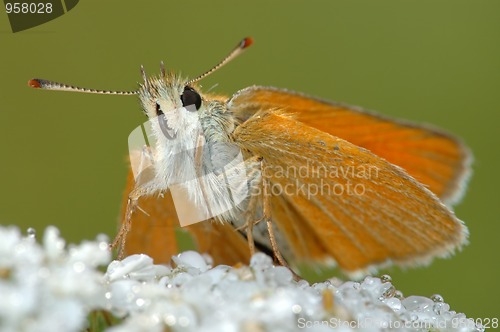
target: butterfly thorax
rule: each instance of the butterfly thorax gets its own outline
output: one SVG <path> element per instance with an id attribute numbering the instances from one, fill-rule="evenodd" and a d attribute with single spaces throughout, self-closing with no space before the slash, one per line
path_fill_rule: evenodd
<path id="1" fill-rule="evenodd" d="M 146 82 L 140 90 L 141 103 L 149 119 L 151 132 L 148 138 L 151 147 L 150 156 L 154 169 L 154 178 L 142 185 L 148 194 L 161 193 L 171 189 L 173 196 L 177 195 L 179 200 L 189 202 L 191 210 L 200 210 L 196 217 L 205 216 L 226 219 L 228 211 L 237 210 L 237 204 L 247 197 L 247 184 L 243 156 L 237 146 L 231 139 L 231 134 L 235 127 L 235 119 L 228 110 L 225 101 L 204 99 L 194 88 L 185 86 L 187 81 L 172 75 L 165 78 L 154 78 Z M 195 103 L 186 106 L 186 97 L 191 98 Z M 197 104 L 195 93 L 200 96 L 201 102 Z"/>

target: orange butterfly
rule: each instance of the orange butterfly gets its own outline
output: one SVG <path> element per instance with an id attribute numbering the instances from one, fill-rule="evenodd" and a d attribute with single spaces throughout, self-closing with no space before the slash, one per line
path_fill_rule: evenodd
<path id="1" fill-rule="evenodd" d="M 114 243 L 128 253 L 146 253 L 159 262 L 167 262 L 178 250 L 175 233 L 180 222 L 193 237 L 200 251 L 211 255 L 217 265 L 247 262 L 254 248 L 273 253 L 280 262 L 337 263 L 343 271 L 350 273 L 367 270 L 391 262 L 400 265 L 426 264 L 435 256 L 445 256 L 466 242 L 467 228 L 445 204 L 451 205 L 459 200 L 470 172 L 471 157 L 467 148 L 456 138 L 439 130 L 388 118 L 355 107 L 317 99 L 297 93 L 270 87 L 249 87 L 238 92 L 230 98 L 202 94 L 196 83 L 242 52 L 253 41 L 246 37 L 220 64 L 192 81 L 166 72 L 162 64 L 160 77 L 147 77 L 142 70 L 144 82 L 138 91 L 122 92 L 85 89 L 33 78 L 28 84 L 37 88 L 98 93 L 138 95 L 150 123 L 148 138 L 155 140 L 136 159 L 129 174 L 123 201 L 121 229 Z M 244 181 L 234 182 L 243 173 Z"/>

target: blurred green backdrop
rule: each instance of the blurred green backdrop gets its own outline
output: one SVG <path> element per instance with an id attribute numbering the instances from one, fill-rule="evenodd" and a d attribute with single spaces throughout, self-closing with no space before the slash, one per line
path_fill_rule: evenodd
<path id="1" fill-rule="evenodd" d="M 57 225 L 69 241 L 93 238 L 99 231 L 113 236 L 126 174 L 127 136 L 143 119 L 136 98 L 39 91 L 27 88 L 26 82 L 34 76 L 95 88 L 130 90 L 140 81 L 139 66 L 143 64 L 149 74 L 158 73 L 160 59 L 168 66 L 192 77 L 211 67 L 244 36 L 254 36 L 255 44 L 246 54 L 203 82 L 206 89 L 218 83 L 215 91 L 228 94 L 253 84 L 283 87 L 376 110 L 384 114 L 440 126 L 464 139 L 475 154 L 474 173 L 465 199 L 456 209 L 457 216 L 466 221 L 471 233 L 469 247 L 449 260 L 437 260 L 429 267 L 404 271 L 394 268 L 387 271 L 404 294 L 431 295 L 439 292 L 454 309 L 476 318 L 499 317 L 500 243 L 500 202 L 498 198 L 499 140 L 498 136 L 500 71 L 500 2 L 479 0 L 349 1 L 255 1 L 248 2 L 210 1 L 87 1 L 80 3 L 67 14 L 39 27 L 13 34 L 4 13 L 0 14 L 1 75 L 0 86 L 0 142 L 1 160 L 0 223 L 37 228 L 40 234 L 48 224 Z"/>

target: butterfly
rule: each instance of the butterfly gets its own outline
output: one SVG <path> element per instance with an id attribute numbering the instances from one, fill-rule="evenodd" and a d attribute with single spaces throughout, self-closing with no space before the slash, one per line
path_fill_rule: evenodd
<path id="1" fill-rule="evenodd" d="M 199 251 L 211 255 L 215 264 L 232 264 L 247 262 L 256 250 L 271 253 L 282 265 L 298 263 L 337 265 L 346 273 L 366 272 L 388 264 L 411 266 L 428 263 L 435 257 L 447 256 L 467 243 L 468 229 L 454 214 L 450 207 L 461 199 L 470 173 L 471 152 L 458 138 L 433 127 L 393 119 L 356 107 L 311 97 L 303 94 L 273 87 L 252 86 L 241 90 L 229 97 L 202 92 L 198 82 L 237 56 L 254 41 L 246 37 L 215 67 L 192 80 L 172 72 L 167 72 L 162 62 L 159 76 L 148 77 L 141 66 L 143 80 L 137 91 L 124 92 L 81 88 L 41 79 L 30 79 L 29 86 L 43 89 L 138 96 L 149 122 L 140 130 L 149 142 L 131 151 L 131 166 L 123 199 L 120 228 L 112 247 L 121 247 L 121 254 L 146 253 L 159 262 L 168 262 L 178 251 L 176 232 L 180 222 L 195 241 Z"/>

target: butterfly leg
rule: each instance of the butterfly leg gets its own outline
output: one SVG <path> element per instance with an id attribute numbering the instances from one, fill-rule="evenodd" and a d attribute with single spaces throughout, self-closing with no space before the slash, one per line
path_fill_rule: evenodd
<path id="1" fill-rule="evenodd" d="M 246 220 L 246 226 L 245 224 L 248 245 L 250 253 L 250 256 L 253 256 L 255 253 L 255 244 L 253 236 L 253 226 L 257 223 L 261 221 L 261 219 L 257 220 L 256 222 L 251 219 L 251 217 L 247 217 Z M 251 199 L 249 205 L 249 210 L 247 211 L 255 211 L 254 209 L 256 205 L 256 201 L 255 199 Z"/>
<path id="2" fill-rule="evenodd" d="M 245 218 L 245 224 L 236 229 L 239 230 L 245 230 L 249 250 L 251 257 L 255 252 L 255 243 L 253 235 L 253 226 L 260 222 L 262 219 L 255 221 L 255 213 L 258 209 L 260 188 L 262 179 L 261 170 L 261 157 L 257 156 L 253 156 L 245 161 L 249 187 L 249 201 L 246 207 Z"/>
<path id="3" fill-rule="evenodd" d="M 140 197 L 144 195 L 142 188 L 135 188 L 129 195 L 125 214 L 124 219 L 121 224 L 120 229 L 113 241 L 110 245 L 110 249 L 118 247 L 119 249 L 118 255 L 118 259 L 122 259 L 124 256 L 124 252 L 126 241 L 127 235 L 131 229 L 132 221 L 132 216 L 138 206 L 138 201 Z"/>
<path id="4" fill-rule="evenodd" d="M 266 221 L 266 224 L 272 251 L 275 258 L 281 266 L 289 267 L 278 248 L 277 241 L 273 228 L 271 217 L 271 212 L 269 186 L 270 186 L 269 180 L 266 176 L 264 159 L 259 156 L 254 156 L 249 160 L 247 168 L 247 174 L 251 180 L 250 184 L 251 190 L 250 200 L 247 208 L 246 221 L 244 225 L 237 230 L 246 229 L 246 235 L 249 249 L 252 256 L 255 252 L 255 244 L 253 234 L 253 227 L 262 221 Z M 258 210 L 259 198 L 262 205 L 262 214 L 260 218 L 255 221 L 255 213 L 251 213 Z M 294 277 L 298 277 L 293 271 Z"/>
<path id="5" fill-rule="evenodd" d="M 270 198 L 271 198 L 269 190 L 270 182 L 265 173 L 265 169 L 264 159 L 261 160 L 262 180 L 262 187 L 263 207 L 262 209 L 263 213 L 263 217 L 262 219 L 266 221 L 266 224 L 270 242 L 273 254 L 275 258 L 281 266 L 288 268 L 292 273 L 295 281 L 303 279 L 298 275 L 296 274 L 283 257 L 279 249 L 273 227 L 271 216 L 271 203 Z"/>
<path id="6" fill-rule="evenodd" d="M 272 250 L 275 257 L 279 264 L 283 266 L 288 267 L 288 265 L 282 256 L 279 250 L 273 228 L 272 224 L 271 215 L 271 211 L 269 191 L 269 180 L 262 171 L 262 183 L 263 215 L 262 220 L 265 220 L 266 222 L 269 238 Z M 261 163 L 261 167 L 264 171 L 264 162 L 262 159 Z"/>
<path id="7" fill-rule="evenodd" d="M 144 146 L 141 152 L 139 162 L 138 173 L 135 179 L 135 188 L 129 193 L 127 203 L 125 214 L 118 233 L 113 241 L 110 245 L 110 249 L 119 247 L 118 258 L 123 259 L 127 235 L 131 228 L 132 220 L 132 216 L 136 209 L 140 210 L 147 214 L 147 213 L 138 206 L 139 197 L 146 195 L 146 191 L 145 189 L 147 185 L 154 177 L 153 159 L 151 150 L 148 146 Z"/>

